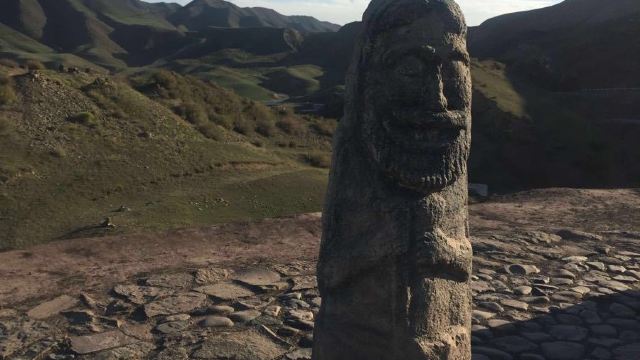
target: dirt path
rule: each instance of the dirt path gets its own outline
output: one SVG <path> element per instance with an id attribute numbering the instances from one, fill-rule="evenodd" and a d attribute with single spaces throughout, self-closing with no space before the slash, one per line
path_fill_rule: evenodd
<path id="1" fill-rule="evenodd" d="M 77 239 L 38 246 L 26 250 L 0 253 L 0 308 L 8 306 L 27 307 L 41 299 L 64 293 L 77 293 L 81 291 L 106 289 L 134 275 L 169 268 L 186 268 L 218 263 L 240 264 L 264 261 L 284 263 L 295 260 L 315 260 L 321 232 L 320 214 L 309 214 L 294 217 L 267 220 L 255 223 L 242 223 L 174 231 L 161 234 L 147 234 L 86 239 Z M 551 232 L 566 228 L 595 232 L 623 230 L 629 232 L 640 232 L 640 190 L 595 190 L 549 189 L 516 194 L 497 198 L 469 207 L 474 238 L 483 238 L 515 230 L 544 230 Z"/>
<path id="2" fill-rule="evenodd" d="M 321 232 L 320 214 L 309 214 L 286 218 L 266 220 L 254 223 L 237 223 L 198 229 L 177 230 L 161 234 L 147 234 L 61 241 L 33 247 L 23 251 L 12 251 L 0 253 L 0 307 L 31 302 L 57 294 L 78 292 L 82 290 L 107 288 L 135 274 L 162 269 L 201 266 L 211 263 L 223 263 L 232 261 L 239 264 L 264 260 L 285 262 L 292 259 L 313 259 L 316 255 L 318 239 Z"/>

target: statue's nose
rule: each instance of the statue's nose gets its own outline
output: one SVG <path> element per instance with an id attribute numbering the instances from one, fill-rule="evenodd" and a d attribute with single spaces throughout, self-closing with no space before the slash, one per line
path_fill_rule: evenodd
<path id="1" fill-rule="evenodd" d="M 424 90 L 424 100 L 427 108 L 435 113 L 444 112 L 447 110 L 448 105 L 447 100 L 444 94 L 444 87 L 441 69 L 441 65 L 437 65 L 428 70 L 423 82 Z"/>

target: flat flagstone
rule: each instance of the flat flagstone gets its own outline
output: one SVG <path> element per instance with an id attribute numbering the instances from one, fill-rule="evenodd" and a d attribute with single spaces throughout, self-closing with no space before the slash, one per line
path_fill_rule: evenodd
<path id="1" fill-rule="evenodd" d="M 282 356 L 286 353 L 287 349 L 261 334 L 255 331 L 247 331 L 240 333 L 229 333 L 225 334 L 205 340 L 201 347 L 193 353 L 193 358 L 198 359 L 217 359 L 221 360 L 225 359 L 244 360 L 269 360 L 276 359 Z"/>
<path id="2" fill-rule="evenodd" d="M 28 311 L 27 314 L 30 318 L 40 320 L 46 319 L 78 305 L 79 301 L 77 298 L 74 298 L 67 295 L 62 295 L 52 300 L 42 303 Z"/>
<path id="3" fill-rule="evenodd" d="M 171 315 L 188 313 L 201 306 L 206 302 L 206 295 L 196 292 L 190 292 L 167 297 L 150 303 L 144 306 L 145 314 L 149 317 L 154 317 L 160 315 Z"/>
<path id="4" fill-rule="evenodd" d="M 78 354 L 82 355 L 89 354 L 109 349 L 121 347 L 138 342 L 138 340 L 128 336 L 117 330 L 88 336 L 74 336 L 70 338 L 71 350 Z"/>
<path id="5" fill-rule="evenodd" d="M 237 273 L 232 278 L 237 281 L 253 286 L 269 286 L 274 285 L 282 281 L 281 276 L 277 272 L 266 269 L 252 269 L 247 271 Z"/>
<path id="6" fill-rule="evenodd" d="M 255 295 L 253 291 L 247 288 L 237 284 L 231 283 L 219 283 L 217 284 L 200 287 L 193 290 L 222 300 L 236 300 L 236 299 L 249 297 Z"/>

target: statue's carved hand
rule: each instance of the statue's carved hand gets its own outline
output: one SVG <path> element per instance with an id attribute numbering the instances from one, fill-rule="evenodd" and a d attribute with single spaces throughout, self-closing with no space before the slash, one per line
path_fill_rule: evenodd
<path id="1" fill-rule="evenodd" d="M 440 230 L 430 233 L 425 233 L 423 239 L 417 244 L 416 253 L 416 257 L 418 272 L 423 275 L 433 275 L 437 277 L 446 277 L 458 281 L 464 282 L 470 278 L 472 271 L 472 261 L 473 255 L 470 241 L 466 238 L 457 239 L 449 237 Z"/>

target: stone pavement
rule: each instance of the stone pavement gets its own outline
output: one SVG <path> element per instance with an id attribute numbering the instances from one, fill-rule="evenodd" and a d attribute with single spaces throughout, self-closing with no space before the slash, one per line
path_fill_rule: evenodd
<path id="1" fill-rule="evenodd" d="M 0 309 L 0 359 L 159 359 L 170 360 L 190 359 L 281 360 L 310 359 L 314 321 L 321 302 L 314 277 L 315 263 L 311 261 L 294 261 L 287 264 L 262 263 L 239 267 L 228 264 L 151 274 L 142 274 L 104 293 L 65 294 L 22 306 Z M 570 360 L 595 359 L 639 360 L 640 353 L 640 234 L 621 232 L 593 234 L 570 230 L 552 233 L 530 231 L 499 234 L 479 234 L 474 240 L 475 250 L 473 336 L 473 360 Z"/>

